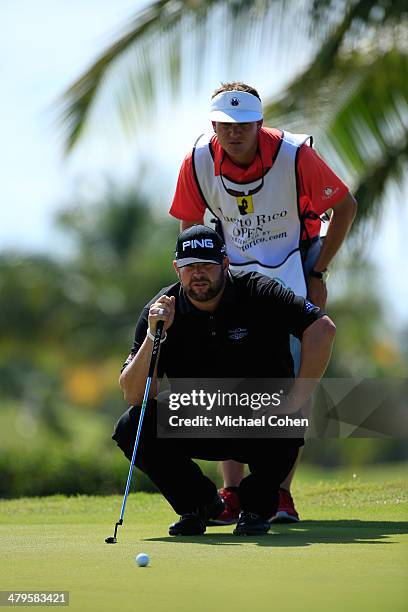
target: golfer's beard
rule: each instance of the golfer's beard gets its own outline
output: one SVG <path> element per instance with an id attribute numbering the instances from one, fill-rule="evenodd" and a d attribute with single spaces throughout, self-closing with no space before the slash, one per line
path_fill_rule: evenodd
<path id="1" fill-rule="evenodd" d="M 205 302 L 210 300 L 219 294 L 223 286 L 224 282 L 224 272 L 221 270 L 219 277 L 215 281 L 211 283 L 207 277 L 197 278 L 191 280 L 189 286 L 184 288 L 188 297 L 196 301 L 201 302 Z M 190 286 L 193 282 L 202 282 L 204 281 L 209 282 L 207 289 L 197 292 Z"/>

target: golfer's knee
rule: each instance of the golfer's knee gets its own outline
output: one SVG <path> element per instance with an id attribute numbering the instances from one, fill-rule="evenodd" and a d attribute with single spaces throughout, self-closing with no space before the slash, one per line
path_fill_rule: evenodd
<path id="1" fill-rule="evenodd" d="M 122 451 L 126 457 L 130 460 L 132 455 L 136 431 L 134 424 L 134 416 L 132 417 L 136 408 L 132 407 L 123 414 L 118 421 L 115 427 L 112 439 L 115 440 L 118 446 Z"/>

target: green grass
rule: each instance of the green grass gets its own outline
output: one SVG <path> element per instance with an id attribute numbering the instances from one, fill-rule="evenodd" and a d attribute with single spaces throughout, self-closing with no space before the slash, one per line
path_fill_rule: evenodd
<path id="1" fill-rule="evenodd" d="M 233 612 L 258 610 L 347 611 L 357 610 L 384 611 L 405 610 L 408 594 L 408 489 L 406 481 L 406 465 L 360 469 L 354 477 L 350 470 L 328 473 L 303 469 L 296 481 L 295 491 L 298 508 L 303 520 L 299 525 L 274 527 L 267 536 L 240 538 L 232 536 L 230 527 L 209 529 L 204 537 L 169 538 L 166 528 L 175 516 L 159 494 L 132 494 L 129 499 L 124 524 L 119 530 L 119 543 L 108 547 L 103 540 L 111 532 L 120 510 L 121 497 L 67 497 L 30 498 L 0 501 L 1 590 L 70 590 L 70 609 L 82 611 L 171 611 L 184 612 L 207 611 Z M 147 552 L 152 560 L 149 568 L 138 568 L 133 560 L 138 552 Z"/>

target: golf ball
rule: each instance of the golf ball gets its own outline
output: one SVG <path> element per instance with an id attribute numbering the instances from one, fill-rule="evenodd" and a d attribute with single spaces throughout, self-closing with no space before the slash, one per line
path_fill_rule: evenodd
<path id="1" fill-rule="evenodd" d="M 145 553 L 139 553 L 136 557 L 136 562 L 139 567 L 145 567 L 148 565 L 149 561 L 149 556 Z"/>

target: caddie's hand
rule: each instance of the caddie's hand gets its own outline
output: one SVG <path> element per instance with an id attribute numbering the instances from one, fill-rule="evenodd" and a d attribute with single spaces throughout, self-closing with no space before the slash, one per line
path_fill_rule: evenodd
<path id="1" fill-rule="evenodd" d="M 172 324 L 174 319 L 175 309 L 175 297 L 173 296 L 169 297 L 164 295 L 159 298 L 156 302 L 151 305 L 149 312 L 148 321 L 150 332 L 154 335 L 156 331 L 157 322 L 161 320 L 164 321 L 163 334 Z"/>
<path id="2" fill-rule="evenodd" d="M 316 306 L 322 309 L 325 307 L 327 299 L 327 287 L 320 279 L 310 276 L 308 278 L 308 299 Z"/>

